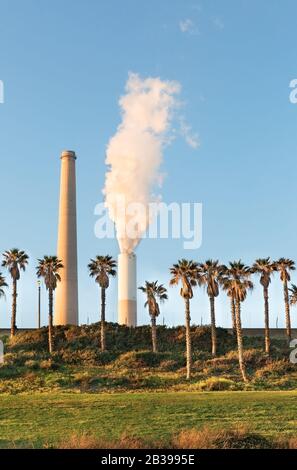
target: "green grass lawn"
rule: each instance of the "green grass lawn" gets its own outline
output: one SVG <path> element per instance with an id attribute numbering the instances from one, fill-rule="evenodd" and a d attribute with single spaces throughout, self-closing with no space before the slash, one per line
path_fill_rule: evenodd
<path id="1" fill-rule="evenodd" d="M 1 432 L 0 447 L 23 446 L 43 447 L 45 445 L 53 445 L 74 434 L 88 433 L 95 436 L 116 439 L 124 433 L 130 433 L 136 437 L 156 440 L 160 439 L 169 440 L 172 435 L 186 428 L 200 428 L 204 425 L 217 428 L 232 427 L 237 424 L 246 425 L 253 431 L 269 437 L 294 436 L 297 428 L 297 392 L 236 392 L 217 392 L 189 393 L 185 392 L 92 394 L 82 393 L 38 393 L 0 396 L 0 426 Z"/>

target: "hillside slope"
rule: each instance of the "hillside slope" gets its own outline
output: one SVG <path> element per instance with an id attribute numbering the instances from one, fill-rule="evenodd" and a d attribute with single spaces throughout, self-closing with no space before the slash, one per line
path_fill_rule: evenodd
<path id="1" fill-rule="evenodd" d="M 245 353 L 244 354 L 250 381 L 246 387 L 242 382 L 238 367 L 235 337 L 226 330 L 218 327 L 218 357 L 212 358 L 210 352 L 210 327 L 192 327 L 193 353 L 193 376 L 190 382 L 185 381 L 185 332 L 183 327 L 170 328 L 158 326 L 159 353 L 155 354 L 151 352 L 151 332 L 148 326 L 132 328 L 109 323 L 107 327 L 107 351 L 101 354 L 99 346 L 99 324 L 77 327 L 71 326 L 55 328 L 55 352 L 50 358 L 47 348 L 47 328 L 18 334 L 12 341 L 5 337 L 5 364 L 0 367 L 0 392 L 16 393 L 34 391 L 48 391 L 52 390 L 100 392 L 150 390 L 238 390 L 245 389 L 292 390 L 297 388 L 297 366 L 289 362 L 289 350 L 286 341 L 273 339 L 271 359 L 266 356 L 263 351 L 263 338 L 244 338 Z"/>

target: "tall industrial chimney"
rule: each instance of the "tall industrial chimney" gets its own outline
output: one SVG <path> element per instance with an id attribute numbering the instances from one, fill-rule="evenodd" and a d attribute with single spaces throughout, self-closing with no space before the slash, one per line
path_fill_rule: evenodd
<path id="1" fill-rule="evenodd" d="M 119 324 L 136 327 L 137 323 L 137 301 L 136 272 L 136 257 L 134 253 L 129 254 L 125 253 L 121 253 L 118 257 L 118 320 Z"/>
<path id="2" fill-rule="evenodd" d="M 76 156 L 74 151 L 62 151 L 61 158 L 61 169 L 60 192 L 58 240 L 57 256 L 62 262 L 64 267 L 60 270 L 61 280 L 57 285 L 54 321 L 55 325 L 78 324 L 78 291 L 77 268 L 77 233 L 76 210 L 76 183 L 75 164 Z"/>

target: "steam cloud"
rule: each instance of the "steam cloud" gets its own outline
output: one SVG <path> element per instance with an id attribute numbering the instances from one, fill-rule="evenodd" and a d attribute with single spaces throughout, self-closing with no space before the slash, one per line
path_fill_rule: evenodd
<path id="1" fill-rule="evenodd" d="M 120 98 L 119 103 L 121 109 L 122 121 L 115 134 L 110 140 L 107 147 L 106 162 L 109 168 L 106 174 L 105 185 L 103 192 L 105 196 L 105 204 L 108 209 L 111 220 L 115 223 L 121 253 L 130 253 L 134 250 L 148 226 L 149 222 L 148 204 L 154 200 L 152 193 L 153 186 L 162 185 L 162 178 L 159 171 L 162 160 L 163 149 L 168 139 L 172 121 L 172 112 L 177 103 L 176 95 L 180 92 L 180 86 L 178 82 L 164 81 L 158 78 L 150 78 L 142 79 L 136 74 L 131 73 L 126 84 L 126 94 Z M 125 229 L 132 224 L 134 228 L 134 233 L 133 237 L 127 235 Z M 136 205 L 141 204 L 145 211 L 134 210 Z"/>

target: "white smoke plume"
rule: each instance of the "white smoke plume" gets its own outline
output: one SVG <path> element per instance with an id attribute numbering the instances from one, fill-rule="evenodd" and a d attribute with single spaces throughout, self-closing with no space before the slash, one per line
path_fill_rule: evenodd
<path id="1" fill-rule="evenodd" d="M 131 73 L 126 84 L 126 94 L 120 98 L 119 103 L 121 109 L 122 121 L 115 134 L 108 143 L 106 155 L 106 163 L 109 167 L 106 175 L 105 186 L 103 191 L 110 218 L 116 224 L 117 236 L 121 252 L 131 253 L 137 245 L 149 224 L 148 204 L 153 201 L 152 191 L 155 185 L 161 185 L 162 176 L 159 171 L 162 160 L 163 146 L 169 141 L 173 110 L 177 104 L 176 96 L 180 90 L 179 82 L 163 81 L 159 78 L 141 78 L 136 74 Z M 134 228 L 133 236 L 128 236 L 125 229 L 132 224 Z M 140 206 L 145 209 L 141 212 L 132 210 Z"/>

